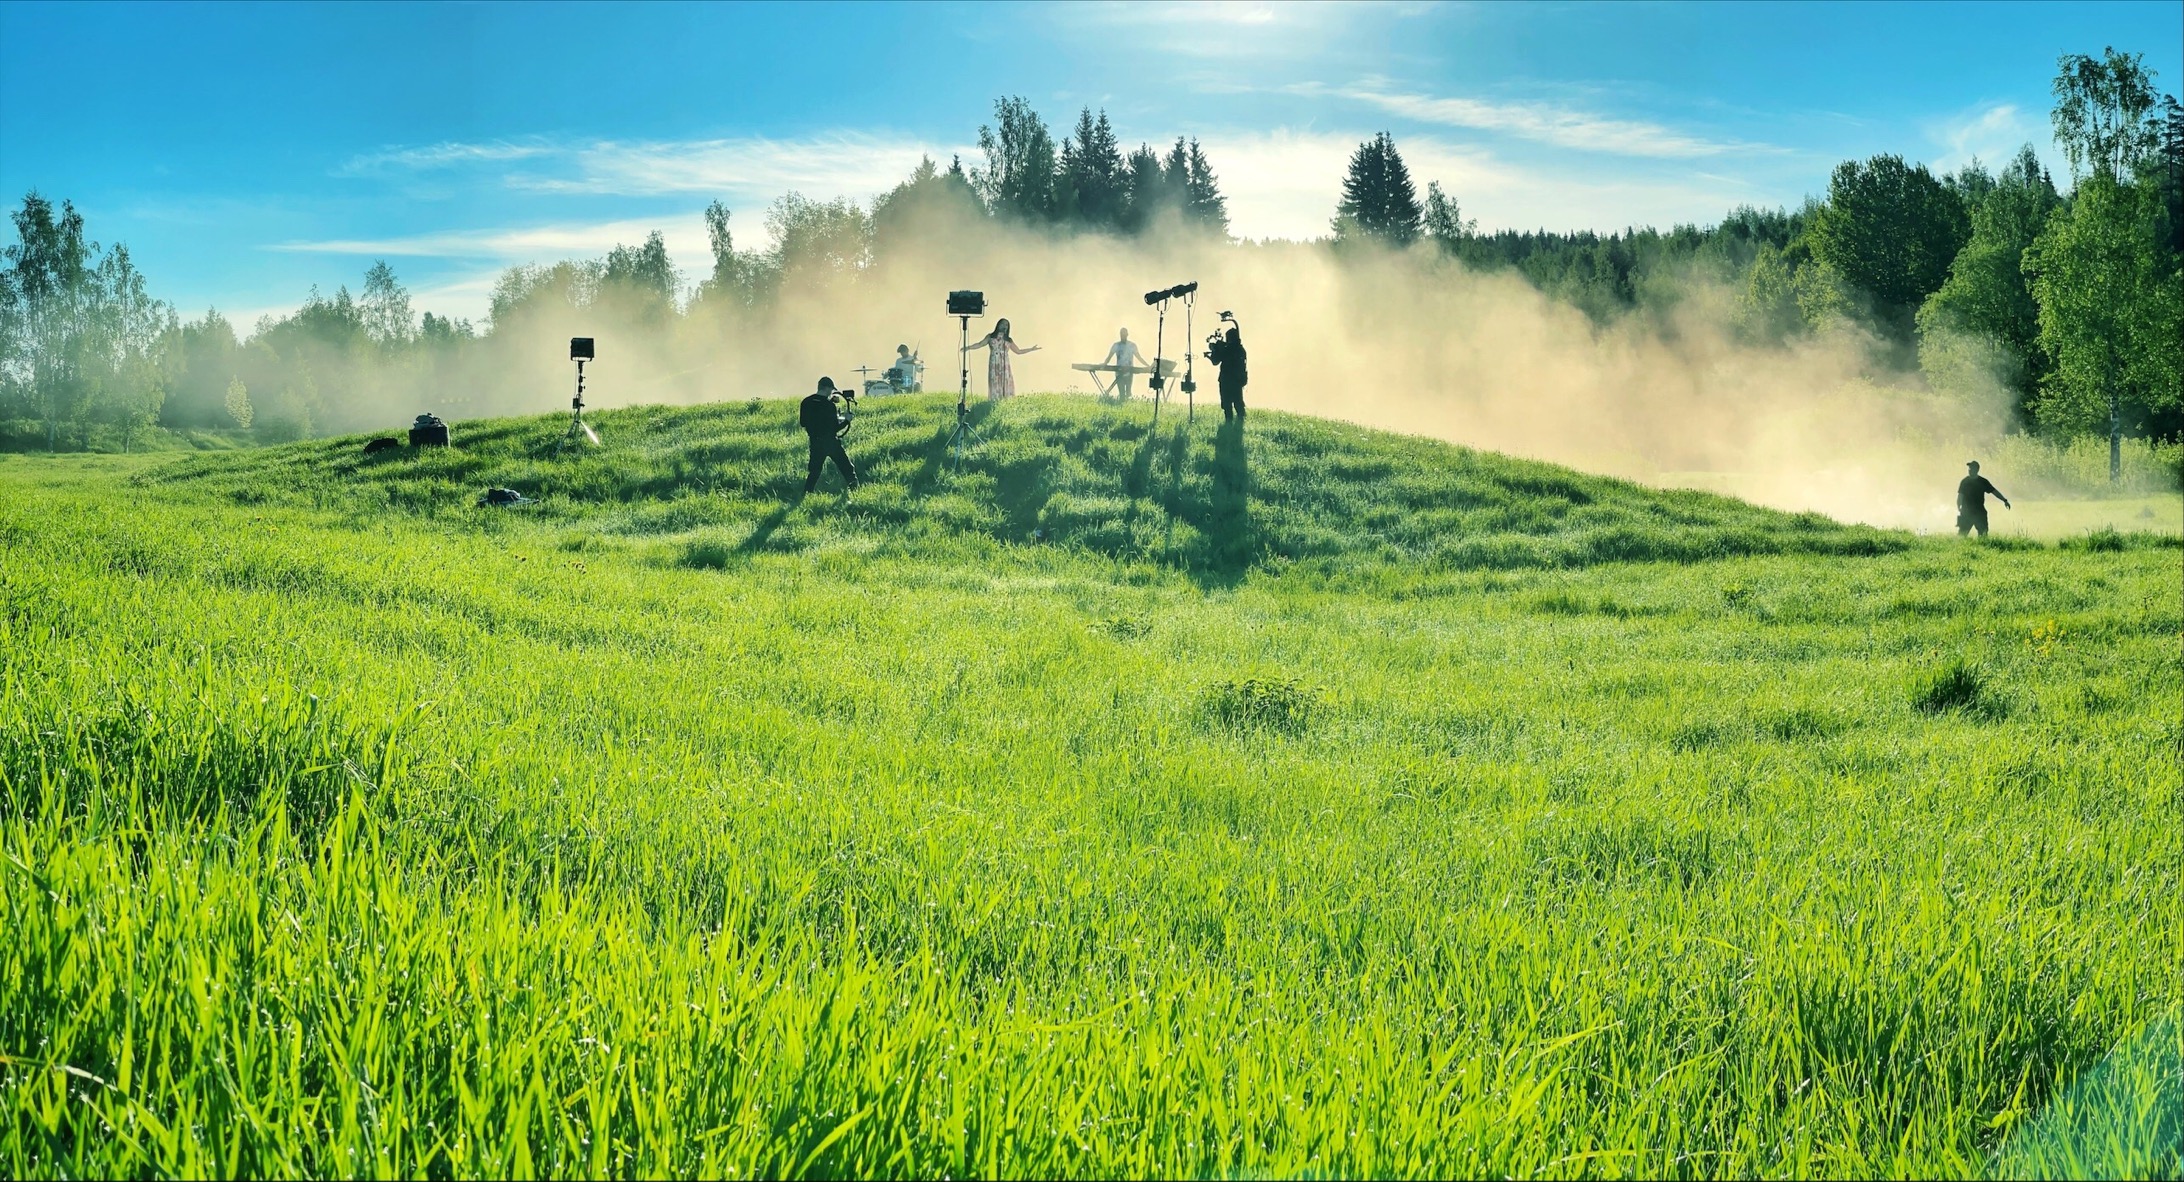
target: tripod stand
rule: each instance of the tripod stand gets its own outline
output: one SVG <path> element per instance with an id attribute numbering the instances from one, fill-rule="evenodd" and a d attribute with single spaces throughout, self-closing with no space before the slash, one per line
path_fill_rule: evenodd
<path id="1" fill-rule="evenodd" d="M 1196 386 L 1194 379 L 1195 352 L 1190 347 L 1190 342 L 1194 340 L 1192 324 L 1192 314 L 1195 303 L 1196 285 L 1192 284 L 1190 291 L 1185 292 L 1182 297 L 1186 310 L 1186 371 L 1180 385 L 1187 398 L 1187 424 L 1195 422 L 1194 394 Z"/>
<path id="2" fill-rule="evenodd" d="M 965 451 L 973 439 L 975 431 L 970 419 L 967 406 L 968 382 L 968 314 L 958 314 L 960 325 L 961 347 L 960 351 L 961 365 L 959 397 L 954 428 L 948 444 L 955 469 L 960 473 Z"/>
<path id="3" fill-rule="evenodd" d="M 597 432 L 583 419 L 585 378 L 584 369 L 587 359 L 578 356 L 575 361 L 577 367 L 575 395 L 572 400 L 572 418 L 562 441 L 562 447 L 588 442 L 595 446 L 601 444 Z"/>
<path id="4" fill-rule="evenodd" d="M 1199 284 L 1194 281 L 1169 288 L 1146 293 L 1144 297 L 1146 303 L 1157 308 L 1156 337 L 1156 348 L 1152 375 L 1149 381 L 1153 394 L 1153 426 L 1157 429 L 1160 406 L 1167 382 L 1161 371 L 1163 361 L 1165 312 L 1170 300 L 1180 298 L 1185 302 L 1187 335 L 1190 323 L 1190 310 L 1194 304 Z M 1186 346 L 1186 373 L 1181 386 L 1188 399 L 1195 389 L 1195 383 L 1192 377 L 1191 355 Z"/>
<path id="5" fill-rule="evenodd" d="M 1153 410 L 1152 427 L 1157 429 L 1162 396 L 1166 382 L 1162 372 L 1162 357 L 1164 346 L 1164 320 L 1169 297 L 1168 293 L 1156 293 L 1147 297 L 1156 304 L 1156 351 L 1148 384 L 1152 392 Z"/>

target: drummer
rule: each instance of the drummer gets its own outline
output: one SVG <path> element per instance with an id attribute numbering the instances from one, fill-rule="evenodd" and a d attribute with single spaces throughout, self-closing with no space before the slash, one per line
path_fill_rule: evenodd
<path id="1" fill-rule="evenodd" d="M 1112 346 L 1103 364 L 1111 364 L 1116 367 L 1114 389 L 1118 398 L 1127 399 L 1131 397 L 1134 372 L 1141 354 L 1139 346 L 1129 340 L 1127 329 L 1118 329 L 1118 339 Z"/>
<path id="2" fill-rule="evenodd" d="M 922 364 L 916 354 L 912 353 L 906 344 L 898 345 L 898 356 L 888 371 L 888 376 L 896 391 L 907 393 L 918 392 L 921 388 Z"/>

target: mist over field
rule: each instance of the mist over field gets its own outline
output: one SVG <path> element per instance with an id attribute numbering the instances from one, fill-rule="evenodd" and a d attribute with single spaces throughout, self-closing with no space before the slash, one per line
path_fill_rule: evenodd
<path id="1" fill-rule="evenodd" d="M 1221 309 L 1237 313 L 1251 357 L 1250 404 L 1344 419 L 1656 483 L 1727 491 L 1765 504 L 1886 526 L 1946 526 L 1946 488 L 1963 459 L 1996 442 L 2008 425 L 2009 393 L 1992 381 L 1983 392 L 1933 395 L 1904 351 L 1850 325 L 1783 344 L 1749 342 L 1738 333 L 1738 291 L 1729 278 L 1692 267 L 1655 310 L 1601 323 L 1512 273 L 1481 273 L 1424 246 L 1403 252 L 1369 244 L 1227 243 L 1180 231 L 1133 239 L 1058 235 L 933 212 L 904 227 L 887 254 L 853 278 L 826 270 L 783 286 L 770 307 L 653 326 L 605 307 L 542 307 L 517 324 L 494 326 L 505 368 L 476 375 L 477 386 L 448 393 L 507 411 L 564 406 L 573 373 L 565 358 L 568 335 L 600 338 L 588 394 L 602 406 L 654 401 L 689 403 L 806 393 L 821 373 L 848 384 L 857 365 L 884 366 L 901 343 L 922 351 L 928 390 L 958 386 L 958 322 L 942 314 L 948 290 L 984 290 L 989 315 L 972 322 L 973 341 L 1006 316 L 1017 341 L 1043 351 L 1013 359 L 1020 390 L 1092 389 L 1070 362 L 1099 362 L 1121 327 L 1150 355 L 1159 332 L 1165 357 L 1202 352 Z M 1174 300 L 1162 332 L 1142 293 L 1193 279 L 1201 285 L 1187 338 L 1185 306 Z M 383 417 L 391 426 L 425 403 L 393 390 Z M 1197 357 L 1198 399 L 1213 405 L 1215 369 Z M 972 396 L 983 393 L 985 354 L 971 354 Z"/>
<path id="2" fill-rule="evenodd" d="M 588 396 L 597 407 L 800 397 L 822 374 L 852 388 L 909 344 L 924 358 L 926 390 L 953 389 L 962 363 L 945 293 L 974 288 L 988 297 L 973 340 L 1007 317 L 1016 343 L 1041 350 L 1012 360 L 1019 391 L 1090 390 L 1071 362 L 1099 363 L 1122 328 L 1149 354 L 1194 359 L 1225 308 L 1237 312 L 1251 358 L 1248 403 L 1407 432 L 1667 487 L 1693 487 L 1867 524 L 1931 531 L 1953 526 L 1952 490 L 1966 460 L 1984 460 L 2006 488 L 2037 497 L 2126 500 L 2176 492 L 2184 441 L 2184 107 L 2157 95 L 2138 58 L 2066 58 L 2054 118 L 2073 170 L 2065 191 L 2029 142 L 1995 170 L 1974 159 L 1942 173 L 1887 152 L 1835 166 L 1826 190 L 1797 209 L 1736 206 L 1709 224 L 1615 232 L 1482 231 L 1435 179 L 1420 190 L 1388 132 L 1359 143 L 1341 180 L 1329 236 L 1306 241 L 1234 239 L 1212 152 L 1194 138 L 1127 151 L 1105 115 L 1085 107 L 1060 139 L 1023 97 L 1002 98 L 977 136 L 984 164 L 922 160 L 907 179 L 868 202 L 783 192 L 755 220 L 715 200 L 704 211 L 710 273 L 679 272 L 659 231 L 598 258 L 532 259 L 497 272 L 485 317 L 475 325 L 419 309 L 385 259 L 372 263 L 358 294 L 320 284 L 296 313 L 233 326 L 213 310 L 184 323 L 116 244 L 101 258 L 72 205 L 26 196 L 5 285 L 10 313 L 0 371 L 0 442 L 35 445 L 132 448 L 145 429 L 243 432 L 255 444 L 399 427 L 420 412 L 465 419 L 561 410 L 574 390 L 567 338 L 599 341 Z M 1196 305 L 1172 300 L 1162 325 L 1142 295 L 1195 281 Z M 1212 365 L 1193 375 L 1210 402 L 1217 388 Z M 972 392 L 984 390 L 984 353 L 970 363 Z"/>

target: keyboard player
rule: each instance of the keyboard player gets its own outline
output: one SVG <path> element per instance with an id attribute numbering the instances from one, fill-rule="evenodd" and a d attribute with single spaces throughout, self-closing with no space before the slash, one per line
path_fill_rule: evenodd
<path id="1" fill-rule="evenodd" d="M 1129 340 L 1127 329 L 1119 329 L 1119 339 L 1112 345 L 1103 363 L 1116 366 L 1114 388 L 1118 398 L 1125 399 L 1131 398 L 1134 371 L 1142 354 L 1140 348 Z"/>

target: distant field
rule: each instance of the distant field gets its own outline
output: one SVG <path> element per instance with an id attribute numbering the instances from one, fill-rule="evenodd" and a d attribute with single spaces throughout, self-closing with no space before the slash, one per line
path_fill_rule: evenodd
<path id="1" fill-rule="evenodd" d="M 341 1175 L 2177 1176 L 2184 1160 L 2184 606 L 2175 523 L 2041 542 L 1912 537 L 1275 413 L 1239 436 L 1084 399 L 1022 398 L 987 416 L 959 475 L 944 447 L 951 397 L 877 403 L 850 438 L 869 486 L 799 499 L 803 448 L 783 402 L 609 412 L 603 451 L 558 459 L 556 418 L 460 425 L 456 451 L 361 458 L 352 439 L 174 458 L 0 459 L 0 1171 L 18 1176 Z M 477 508 L 486 484 L 521 488 L 536 505 Z"/>
<path id="2" fill-rule="evenodd" d="M 2019 502 L 2015 510 L 1990 511 L 1990 521 L 1995 531 L 2049 540 L 2068 538 L 2103 530 L 2158 533 L 2173 536 L 2184 535 L 2184 497 L 2166 496 L 2109 500 L 2033 500 Z"/>

